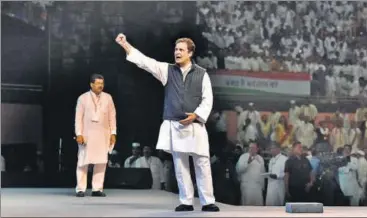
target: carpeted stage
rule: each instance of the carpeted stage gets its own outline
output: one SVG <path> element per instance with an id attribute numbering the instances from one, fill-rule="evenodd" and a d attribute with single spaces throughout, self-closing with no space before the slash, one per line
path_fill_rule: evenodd
<path id="1" fill-rule="evenodd" d="M 148 190 L 106 189 L 107 198 L 99 198 L 87 196 L 83 198 L 75 198 L 73 189 L 52 188 L 48 189 L 40 188 L 3 188 L 1 191 L 1 217 L 103 217 L 172 217 L 176 216 L 181 217 L 322 217 L 367 217 L 367 207 L 324 207 L 324 214 L 291 214 L 285 213 L 284 207 L 254 207 L 234 206 L 217 203 L 222 212 L 216 213 L 201 212 L 201 207 L 197 198 L 194 212 L 190 212 L 178 213 L 173 211 L 174 207 L 178 205 L 178 195 L 164 191 Z"/>

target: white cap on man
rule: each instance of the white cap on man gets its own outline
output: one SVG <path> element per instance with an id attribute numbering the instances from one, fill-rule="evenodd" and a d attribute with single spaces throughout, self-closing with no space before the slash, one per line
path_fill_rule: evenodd
<path id="1" fill-rule="evenodd" d="M 135 148 L 140 147 L 140 143 L 134 142 L 133 144 L 132 142 L 132 147 Z"/>

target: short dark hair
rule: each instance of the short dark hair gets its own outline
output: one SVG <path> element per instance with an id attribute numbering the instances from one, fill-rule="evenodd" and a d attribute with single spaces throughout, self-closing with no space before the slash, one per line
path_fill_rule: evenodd
<path id="1" fill-rule="evenodd" d="M 94 83 L 95 81 L 95 80 L 99 79 L 104 80 L 104 77 L 100 74 L 92 74 L 90 78 L 90 83 Z"/>
<path id="2" fill-rule="evenodd" d="M 187 45 L 188 51 L 194 53 L 196 48 L 195 44 L 192 39 L 188 38 L 180 38 L 176 40 L 175 44 L 177 45 L 179 43 L 186 43 Z"/>
<path id="3" fill-rule="evenodd" d="M 302 145 L 301 142 L 297 141 L 295 141 L 292 146 L 292 148 L 293 148 L 300 144 Z"/>

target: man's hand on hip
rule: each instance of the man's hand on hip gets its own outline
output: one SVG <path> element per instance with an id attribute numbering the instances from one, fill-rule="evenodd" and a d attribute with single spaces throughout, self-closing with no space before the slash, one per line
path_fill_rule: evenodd
<path id="1" fill-rule="evenodd" d="M 186 113 L 187 117 L 186 119 L 182 120 L 179 121 L 180 124 L 184 125 L 188 125 L 192 123 L 197 119 L 197 115 L 194 113 Z"/>

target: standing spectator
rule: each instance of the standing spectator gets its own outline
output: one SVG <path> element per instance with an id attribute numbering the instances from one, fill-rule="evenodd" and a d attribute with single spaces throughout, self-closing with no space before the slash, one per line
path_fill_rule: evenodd
<path id="1" fill-rule="evenodd" d="M 295 101 L 293 100 L 290 101 L 291 107 L 290 105 L 288 116 L 289 114 L 288 119 L 290 124 L 295 125 L 299 117 L 300 113 L 300 107 L 297 106 Z"/>
<path id="2" fill-rule="evenodd" d="M 274 143 L 271 147 L 271 153 L 272 157 L 269 163 L 269 170 L 268 170 L 270 174 L 268 179 L 268 183 L 266 199 L 266 206 L 283 206 L 284 204 L 285 195 L 284 174 L 285 162 L 286 164 L 287 157 L 280 153 L 280 147 L 278 144 Z"/>
<path id="3" fill-rule="evenodd" d="M 305 104 L 301 106 L 301 113 L 305 116 L 309 117 L 312 122 L 313 122 L 318 114 L 318 111 L 315 105 L 311 103 L 311 101 L 312 100 L 308 99 Z"/>
<path id="4" fill-rule="evenodd" d="M 336 150 L 337 152 L 337 149 L 344 147 L 344 146 L 347 142 L 348 138 L 348 136 L 347 132 L 343 126 L 343 122 L 340 118 L 335 121 L 335 126 L 332 130 L 331 134 L 330 135 L 330 140 L 329 142 L 335 153 Z"/>
<path id="5" fill-rule="evenodd" d="M 358 159 L 352 156 L 351 155 L 351 149 L 352 149 L 350 145 L 346 145 L 344 148 L 344 152 L 343 154 L 345 158 L 347 158 L 348 162 L 347 165 L 343 166 L 344 167 L 339 167 L 338 171 L 339 173 L 339 177 L 340 187 L 344 195 L 348 198 L 349 204 L 351 206 L 359 206 L 360 194 L 360 189 L 357 178 L 358 163 Z"/>
<path id="6" fill-rule="evenodd" d="M 261 174 L 265 172 L 265 167 L 263 158 L 258 154 L 259 148 L 256 143 L 251 143 L 249 147 L 249 152 L 242 155 L 239 159 L 236 165 L 236 171 L 240 181 L 241 193 L 241 205 L 256 206 L 263 206 L 263 192 L 265 183 L 264 178 Z"/>
<path id="7" fill-rule="evenodd" d="M 296 142 L 293 144 L 292 155 L 286 162 L 285 165 L 285 185 L 287 197 L 291 202 L 308 202 L 310 197 L 309 192 L 314 182 L 314 177 L 312 173 L 312 167 L 309 161 L 306 157 L 302 155 L 302 145 L 300 142 Z"/>

